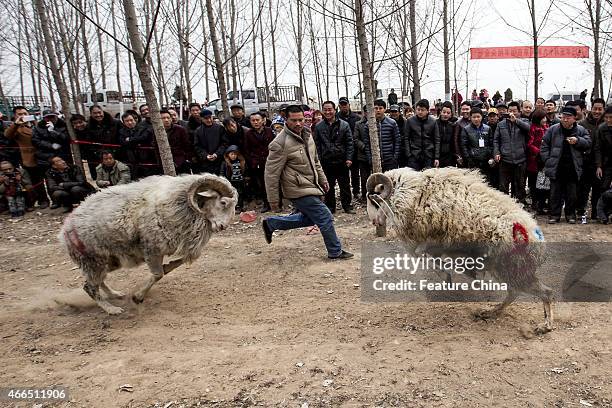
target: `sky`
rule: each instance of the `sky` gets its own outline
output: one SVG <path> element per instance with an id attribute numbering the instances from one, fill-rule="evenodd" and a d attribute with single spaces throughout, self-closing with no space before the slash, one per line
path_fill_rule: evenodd
<path id="1" fill-rule="evenodd" d="M 519 28 L 530 30 L 530 19 L 525 0 L 453 0 L 456 2 L 474 3 L 474 27 L 471 33 L 469 46 L 466 42 L 457 49 L 458 55 L 464 55 L 457 60 L 459 90 L 465 96 L 465 90 L 487 88 L 492 96 L 496 89 L 503 93 L 506 88 L 512 88 L 515 98 L 533 99 L 533 63 L 531 59 L 479 60 L 469 60 L 466 82 L 466 58 L 469 47 L 510 46 L 531 46 L 531 37 L 507 26 L 500 16 L 504 16 L 509 23 Z M 540 59 L 540 71 L 543 79 L 540 85 L 540 96 L 545 96 L 558 90 L 580 91 L 586 89 L 590 92 L 593 86 L 593 60 L 591 51 L 590 59 Z M 542 31 L 541 37 L 546 39 L 541 45 L 591 45 L 590 38 L 579 31 L 576 25 L 571 23 L 572 19 L 579 20 L 578 12 L 585 0 L 554 0 L 555 4 L 547 24 Z M 297 0 L 273 0 L 278 2 L 280 16 L 279 23 L 286 31 L 278 36 L 278 63 L 280 75 L 279 85 L 299 85 L 295 52 L 295 40 L 291 34 L 289 4 L 295 5 Z M 440 51 L 432 51 L 428 57 L 428 63 L 422 78 L 422 96 L 431 100 L 444 99 L 443 68 L 442 57 Z M 10 57 L 1 61 L 2 84 L 7 95 L 15 95 L 19 92 L 15 57 L 11 62 Z M 164 47 L 162 57 L 169 71 L 165 74 L 170 94 L 179 80 L 176 58 L 177 47 Z M 389 64 L 377 73 L 379 88 L 401 88 L 398 70 Z M 201 103 L 205 98 L 202 64 L 197 61 L 193 66 L 192 75 L 194 98 Z M 608 43 L 604 71 L 604 92 L 607 97 L 612 71 L 612 43 Z M 346 47 L 347 72 L 356 72 L 354 46 L 350 39 Z M 420 16 L 436 5 L 434 16 L 439 15 L 440 5 L 430 0 L 416 0 Z M 306 73 L 307 86 L 309 97 L 316 94 L 312 61 L 308 61 L 309 67 Z M 253 69 L 246 61 L 242 80 L 243 88 L 253 87 Z M 329 98 L 335 100 L 345 95 L 343 82 L 337 92 L 334 77 L 330 86 Z M 244 7 L 243 24 L 249 24 L 250 0 L 235 0 Z M 538 21 L 551 0 L 536 0 Z M 358 90 L 357 76 L 350 76 L 349 96 L 355 95 Z M 324 58 L 324 41 L 320 30 L 316 44 L 320 57 Z M 122 65 L 123 90 L 128 88 L 127 65 L 124 61 Z M 252 51 L 248 42 L 241 52 L 242 59 L 249 60 Z M 108 76 L 109 89 L 117 89 L 112 69 Z M 326 0 L 326 7 L 337 10 L 340 4 L 337 0 Z M 258 58 L 259 86 L 263 85 L 261 58 L 259 53 Z M 216 97 L 215 84 L 211 77 L 211 99 Z M 331 55 L 332 75 L 339 63 L 334 62 L 335 55 Z M 270 72 L 271 53 L 268 48 L 266 57 L 268 62 L 267 71 Z M 31 95 L 31 84 L 26 80 L 26 94 Z M 114 59 L 114 54 L 109 48 L 107 62 Z M 172 37 L 171 30 L 166 28 L 164 35 L 168 38 Z M 396 2 L 385 1 L 388 7 L 397 7 Z M 336 54 L 335 46 L 330 46 L 330 54 Z M 172 5 L 171 0 L 163 0 L 166 6 Z M 612 31 L 609 18 L 606 31 Z M 379 44 L 377 56 L 380 57 L 380 48 L 386 44 Z M 308 38 L 304 47 L 309 49 Z M 322 26 L 319 15 L 317 24 Z M 88 84 L 84 76 L 82 84 Z M 372 0 L 382 3 L 386 0 Z M 324 92 L 323 100 L 328 99 Z"/>

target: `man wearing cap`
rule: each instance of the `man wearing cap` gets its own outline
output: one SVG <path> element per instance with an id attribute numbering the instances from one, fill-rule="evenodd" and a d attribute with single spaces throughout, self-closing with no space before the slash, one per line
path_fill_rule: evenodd
<path id="1" fill-rule="evenodd" d="M 546 175 L 551 179 L 550 204 L 551 209 L 548 223 L 552 224 L 560 222 L 562 206 L 565 200 L 565 216 L 568 223 L 575 224 L 576 220 L 575 212 L 577 196 L 577 185 L 582 173 L 583 153 L 591 147 L 591 140 L 587 130 L 576 123 L 577 112 L 573 106 L 567 106 L 562 109 L 561 116 L 561 123 L 552 126 L 547 130 L 542 143 L 540 153 L 541 158 L 545 164 L 544 170 Z"/>
<path id="2" fill-rule="evenodd" d="M 221 164 L 223 160 L 223 155 L 227 146 L 227 142 L 223 136 L 222 126 L 214 122 L 213 113 L 207 109 L 203 109 L 200 114 L 202 118 L 202 124 L 196 132 L 194 140 L 194 146 L 199 162 L 199 172 L 205 172 L 219 175 Z"/>
<path id="3" fill-rule="evenodd" d="M 356 124 L 361 118 L 359 115 L 351 111 L 349 101 L 347 97 L 340 97 L 338 105 L 339 110 L 337 114 L 337 118 L 346 121 L 349 125 L 352 134 L 354 137 Z M 350 177 L 353 195 L 354 199 L 358 199 L 360 192 L 360 168 L 356 165 L 350 166 Z M 354 154 L 352 160 L 354 164 L 356 161 L 356 151 L 354 148 Z"/>
<path id="4" fill-rule="evenodd" d="M 65 122 L 59 118 L 57 112 L 49 111 L 43 111 L 43 120 L 39 121 L 33 129 L 32 138 L 32 144 L 36 149 L 35 155 L 37 159 L 37 165 L 46 172 L 50 166 L 49 160 L 53 157 L 57 156 L 61 158 L 66 162 L 70 164 L 73 162 L 70 147 L 70 141 Z M 57 208 L 59 205 L 56 201 L 51 208 Z"/>
<path id="5" fill-rule="evenodd" d="M 231 116 L 237 124 L 248 128 L 252 128 L 251 127 L 250 119 L 246 118 L 244 108 L 241 104 L 235 104 L 230 107 L 231 112 Z"/>
<path id="6" fill-rule="evenodd" d="M 427 99 L 422 99 L 416 103 L 416 115 L 406 121 L 405 132 L 404 150 L 408 160 L 408 166 L 418 171 L 428 168 L 439 166 L 440 143 L 440 138 L 435 119 L 429 115 L 429 103 Z"/>

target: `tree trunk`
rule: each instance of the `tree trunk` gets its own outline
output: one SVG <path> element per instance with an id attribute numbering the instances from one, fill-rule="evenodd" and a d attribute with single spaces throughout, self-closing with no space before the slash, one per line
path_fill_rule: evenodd
<path id="1" fill-rule="evenodd" d="M 226 85 L 230 83 L 230 78 L 229 69 L 230 65 L 228 64 L 229 60 L 229 56 L 226 39 L 228 36 L 225 27 L 222 10 L 224 10 L 222 0 L 219 0 L 219 11 L 218 13 L 219 17 L 220 31 L 221 31 L 220 35 L 223 47 L 223 53 L 222 68 L 224 68 L 224 75 L 225 73 L 224 81 Z M 233 102 L 236 103 L 236 93 L 234 92 Z"/>
<path id="2" fill-rule="evenodd" d="M 534 77 L 534 100 L 538 97 L 539 75 L 539 59 L 538 38 L 538 34 L 536 25 L 536 21 L 535 0 L 531 0 L 531 8 L 530 10 L 532 26 L 533 38 L 533 45 Z"/>
<path id="3" fill-rule="evenodd" d="M 121 85 L 120 62 L 119 46 L 117 42 L 115 42 L 114 45 L 116 64 L 116 72 L 117 90 L 119 93 L 121 100 L 123 100 L 122 88 Z M 114 37 L 117 38 L 116 26 L 115 13 L 115 0 L 111 0 L 111 14 L 113 19 L 112 24 L 112 32 Z"/>
<path id="4" fill-rule="evenodd" d="M 257 48 L 256 43 L 257 35 L 256 16 L 254 8 L 254 1 L 251 1 L 252 26 L 254 26 L 253 31 L 252 39 L 253 59 L 253 64 L 254 84 L 255 90 L 257 93 L 258 84 L 258 80 L 257 57 Z"/>
<path id="5" fill-rule="evenodd" d="M 338 42 L 337 23 L 335 18 L 333 21 L 334 45 L 335 51 L 335 75 L 336 89 L 337 93 L 336 94 L 338 98 L 340 97 L 340 93 L 339 70 L 340 65 L 338 48 Z"/>
<path id="6" fill-rule="evenodd" d="M 231 65 L 232 88 L 235 92 L 238 88 L 237 77 L 237 58 L 235 37 L 236 25 L 236 11 L 235 0 L 230 0 L 230 43 Z"/>
<path id="7" fill-rule="evenodd" d="M 150 112 L 151 120 L 164 172 L 164 174 L 174 176 L 176 175 L 174 164 L 166 132 L 162 123 L 159 111 L 159 105 L 155 94 L 155 90 L 151 76 L 151 69 L 149 65 L 147 56 L 144 55 L 144 49 L 138 28 L 138 23 L 135 8 L 132 0 L 123 0 L 124 11 L 126 22 L 126 26 L 140 80 Z"/>
<path id="8" fill-rule="evenodd" d="M 321 81 L 320 80 L 320 73 L 319 68 L 318 55 L 315 40 L 314 26 L 314 22 L 312 16 L 312 8 L 309 2 L 307 7 L 309 15 L 310 36 L 311 44 L 311 53 L 313 58 L 313 62 L 315 73 L 315 81 L 316 85 L 319 108 L 321 107 L 321 103 L 323 102 Z"/>
<path id="9" fill-rule="evenodd" d="M 33 57 L 31 40 L 29 30 L 29 25 L 25 23 L 24 27 L 25 31 L 25 35 L 27 47 L 30 72 L 31 79 L 34 96 L 34 103 L 38 104 L 39 102 L 35 71 L 35 63 Z M 24 6 L 22 0 L 20 0 L 19 5 L 22 16 L 23 17 L 23 21 L 27 21 L 27 18 Z M 41 97 L 42 100 L 42 94 Z"/>
<path id="10" fill-rule="evenodd" d="M 370 57 L 368 48 L 364 18 L 362 0 L 355 0 L 355 22 L 360 53 L 361 65 L 364 69 L 362 70 L 363 80 L 363 85 L 367 109 L 368 132 L 369 132 L 372 157 L 373 172 L 378 173 L 382 172 L 382 167 L 379 142 L 378 128 L 374 112 L 374 95 L 372 87 L 373 83 Z M 384 227 L 377 227 L 376 232 L 377 236 L 385 236 L 386 232 Z"/>
<path id="11" fill-rule="evenodd" d="M 45 72 L 46 85 L 49 92 L 50 97 L 51 101 L 51 110 L 57 110 L 57 106 L 55 97 L 55 93 L 52 84 L 52 79 L 48 61 L 49 59 L 47 52 L 45 52 L 46 44 L 44 39 L 41 33 L 42 31 L 41 25 L 36 4 L 33 2 L 34 12 L 34 19 L 35 21 L 37 41 L 39 45 L 39 52 L 42 48 L 42 52 L 40 52 L 41 57 L 44 62 Z"/>
<path id="12" fill-rule="evenodd" d="M 208 47 L 207 42 L 207 38 L 205 19 L 205 11 L 204 0 L 200 0 L 201 16 L 202 32 L 204 55 L 204 70 L 205 90 L 205 94 L 206 102 L 208 102 L 210 97 L 209 76 Z"/>
<path id="13" fill-rule="evenodd" d="M 21 99 L 20 104 L 25 104 L 24 82 L 23 73 L 23 60 L 20 56 L 19 59 L 19 73 L 20 93 Z M 22 44 L 22 24 L 18 24 L 18 44 Z"/>
<path id="14" fill-rule="evenodd" d="M 219 96 L 221 100 L 223 113 L 226 117 L 229 117 L 229 109 L 227 97 L 227 88 L 223 70 L 223 66 L 220 52 L 218 39 L 216 34 L 216 30 L 214 17 L 212 4 L 212 0 L 206 0 L 206 6 L 208 17 L 210 34 L 213 50 L 218 79 L 218 85 Z"/>
<path id="15" fill-rule="evenodd" d="M 73 53 L 75 51 L 70 49 L 70 42 L 66 31 L 63 24 L 60 24 L 59 21 L 67 21 L 69 20 L 63 8 L 61 10 L 56 0 L 53 0 L 53 4 L 56 12 L 51 15 L 56 18 L 52 22 L 55 26 L 59 28 L 60 40 L 65 57 L 65 61 L 67 68 L 68 76 L 72 93 L 73 104 L 77 112 L 78 113 L 82 113 L 82 106 L 80 106 L 78 94 L 76 87 L 76 81 L 78 81 L 78 72 L 75 66 L 75 60 Z M 76 34 L 74 44 L 77 44 L 78 33 Z M 58 52 L 58 57 L 61 56 Z"/>
<path id="16" fill-rule="evenodd" d="M 157 81 L 159 100 L 163 104 L 165 100 L 166 105 L 169 101 L 165 93 L 167 88 L 166 87 L 165 80 L 163 74 L 163 68 L 161 58 L 161 54 L 160 50 L 162 49 L 160 42 L 156 24 L 153 28 L 153 36 L 155 47 L 156 52 L 157 68 Z M 150 3 L 153 4 L 153 2 Z"/>
<path id="17" fill-rule="evenodd" d="M 132 62 L 133 57 L 131 52 L 129 50 L 128 53 L 128 61 L 129 73 L 130 85 L 130 89 L 132 96 L 132 104 L 135 105 L 136 99 L 135 86 L 133 73 Z"/>
<path id="18" fill-rule="evenodd" d="M 268 77 L 267 72 L 265 52 L 266 46 L 265 48 L 263 33 L 263 20 L 260 15 L 259 22 L 260 30 L 261 36 L 260 35 L 262 58 L 262 63 L 263 67 L 262 68 L 264 79 L 265 92 L 266 96 L 267 108 L 268 112 L 270 112 L 270 91 Z M 259 0 L 259 10 L 262 10 L 263 6 L 261 0 Z"/>
<path id="19" fill-rule="evenodd" d="M 445 96 L 445 100 L 450 101 L 451 97 L 450 80 L 449 52 L 448 35 L 448 0 L 443 0 L 443 46 L 444 68 L 444 78 Z"/>
<path id="20" fill-rule="evenodd" d="M 81 29 L 83 50 L 84 52 L 86 64 L 86 68 L 90 84 L 90 90 L 94 104 L 96 103 L 97 97 L 97 92 L 92 67 L 92 63 L 90 55 L 88 41 L 86 33 L 85 17 L 81 17 Z M 79 0 L 79 7 L 85 12 L 82 2 Z"/>
<path id="21" fill-rule="evenodd" d="M 104 49 L 102 39 L 102 31 L 96 27 L 96 31 L 99 51 L 100 64 L 102 85 L 102 89 L 105 90 L 107 89 L 106 76 L 105 64 L 104 53 Z M 97 26 L 101 26 L 99 17 L 100 15 L 98 7 L 98 1 L 94 0 L 95 11 L 96 21 Z"/>
<path id="22" fill-rule="evenodd" d="M 273 78 L 273 92 L 276 97 L 278 83 L 277 63 L 276 50 L 276 32 L 277 24 L 272 12 L 272 0 L 269 0 L 269 11 L 271 30 L 271 40 L 272 56 Z"/>
<path id="23" fill-rule="evenodd" d="M 50 71 L 52 71 L 56 87 L 60 97 L 62 107 L 62 111 L 65 117 L 65 121 L 71 141 L 76 141 L 76 136 L 74 130 L 70 121 L 71 115 L 69 98 L 68 94 L 68 90 L 64 81 L 62 80 L 56 52 L 52 40 L 51 30 L 49 26 L 44 0 L 33 0 L 39 20 L 49 60 Z M 83 165 L 81 158 L 80 151 L 77 144 L 71 144 L 71 148 L 75 164 L 83 171 Z"/>
<path id="24" fill-rule="evenodd" d="M 326 100 L 330 100 L 329 88 L 330 86 L 330 78 L 329 55 L 329 51 L 328 44 L 329 40 L 328 36 L 327 25 L 326 13 L 323 8 L 323 29 L 324 33 L 325 53 L 325 70 L 326 74 L 325 79 L 325 84 Z"/>
<path id="25" fill-rule="evenodd" d="M 413 95 L 413 101 L 415 102 L 421 100 L 420 78 L 418 62 L 418 57 L 416 29 L 416 0 L 411 0 L 409 5 L 410 21 L 409 23 L 410 27 L 410 42 L 411 50 L 410 48 L 411 62 L 412 73 Z"/>

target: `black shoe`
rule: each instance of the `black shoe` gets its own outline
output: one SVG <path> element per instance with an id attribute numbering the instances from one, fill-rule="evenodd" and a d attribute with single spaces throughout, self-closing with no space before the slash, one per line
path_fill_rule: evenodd
<path id="1" fill-rule="evenodd" d="M 62 212 L 63 213 L 68 213 L 72 212 L 73 208 L 72 206 L 64 206 Z"/>
<path id="2" fill-rule="evenodd" d="M 262 213 L 266 213 L 271 211 L 271 208 L 269 206 L 265 206 L 259 211 Z"/>
<path id="3" fill-rule="evenodd" d="M 548 224 L 556 224 L 560 222 L 560 218 L 551 217 L 550 219 L 549 217 Z"/>
<path id="4" fill-rule="evenodd" d="M 576 224 L 576 219 L 574 218 L 568 218 L 567 221 L 570 224 Z"/>
<path id="5" fill-rule="evenodd" d="M 271 244 L 273 235 L 273 231 L 270 228 L 268 224 L 267 220 L 264 219 L 262 222 L 262 227 L 265 237 L 266 242 L 269 244 Z"/>
<path id="6" fill-rule="evenodd" d="M 354 255 L 351 253 L 344 250 L 342 250 L 341 254 L 335 257 L 328 256 L 329 259 L 349 259 L 353 257 Z"/>
<path id="7" fill-rule="evenodd" d="M 58 203 L 53 203 L 53 205 L 52 203 L 50 207 L 49 207 L 51 210 L 56 209 L 60 207 L 60 204 Z"/>
<path id="8" fill-rule="evenodd" d="M 344 209 L 344 212 L 347 214 L 356 214 L 356 212 L 352 207 L 350 208 Z"/>
<path id="9" fill-rule="evenodd" d="M 39 202 L 39 209 L 45 209 L 49 207 L 49 202 L 47 201 L 42 201 L 44 202 Z"/>

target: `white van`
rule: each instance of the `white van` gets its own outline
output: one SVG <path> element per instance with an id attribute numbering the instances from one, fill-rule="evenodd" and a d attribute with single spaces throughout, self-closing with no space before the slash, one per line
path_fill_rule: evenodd
<path id="1" fill-rule="evenodd" d="M 560 107 L 564 106 L 568 101 L 580 100 L 580 95 L 582 91 L 577 91 L 561 90 L 560 93 L 550 93 L 546 95 L 546 100 L 552 100 Z"/>

